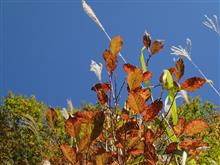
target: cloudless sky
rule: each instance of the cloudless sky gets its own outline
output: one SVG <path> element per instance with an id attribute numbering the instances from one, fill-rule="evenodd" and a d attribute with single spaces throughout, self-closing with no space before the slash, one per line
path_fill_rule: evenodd
<path id="1" fill-rule="evenodd" d="M 102 52 L 107 49 L 109 44 L 108 40 L 104 34 L 88 16 L 84 13 L 80 0 L 0 0 L 0 77 L 0 96 L 6 96 L 8 91 L 28 96 L 35 95 L 39 101 L 44 101 L 47 105 L 65 107 L 66 105 L 66 99 L 71 99 L 75 107 L 79 106 L 84 100 L 90 103 L 95 103 L 96 99 L 96 94 L 90 90 L 91 86 L 99 81 L 91 71 L 89 71 L 89 66 L 92 59 L 98 62 L 104 63 L 102 56 Z M 152 83 L 157 84 L 162 70 L 174 65 L 173 58 L 174 56 L 170 54 L 170 47 L 173 45 L 180 45 L 185 46 L 187 37 L 192 40 L 192 59 L 210 79 L 214 82 L 217 89 L 220 90 L 220 38 L 217 34 L 205 27 L 202 23 L 205 14 L 211 17 L 214 14 L 219 15 L 220 2 L 211 0 L 160 0 L 89 0 L 88 3 L 93 9 L 108 32 L 112 36 L 120 34 L 124 41 L 122 53 L 128 62 L 139 66 L 139 54 L 142 47 L 142 35 L 146 29 L 151 35 L 152 39 L 161 39 L 165 40 L 165 46 L 163 51 L 151 59 L 149 69 L 154 73 Z M 207 83 L 203 88 L 189 95 L 192 96 L 201 96 L 203 100 L 208 100 L 220 106 L 220 99 Z M 200 75 L 196 69 L 185 59 L 186 72 L 181 82 L 187 78 Z M 119 58 L 119 66 L 116 72 L 118 80 L 117 86 L 120 86 L 125 75 L 121 67 L 123 63 Z M 104 80 L 107 79 L 107 74 L 104 68 L 102 75 Z M 126 94 L 126 89 L 123 89 L 124 96 L 121 101 L 124 101 Z"/>

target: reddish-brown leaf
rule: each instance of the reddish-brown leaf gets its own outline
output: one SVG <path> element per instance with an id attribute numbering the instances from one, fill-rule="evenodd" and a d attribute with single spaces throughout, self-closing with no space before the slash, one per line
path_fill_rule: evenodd
<path id="1" fill-rule="evenodd" d="M 118 35 L 118 36 L 113 37 L 111 40 L 109 48 L 112 54 L 115 56 L 120 52 L 123 44 L 123 40 L 122 40 L 121 36 Z"/>
<path id="2" fill-rule="evenodd" d="M 106 50 L 103 52 L 103 57 L 105 61 L 106 67 L 108 72 L 111 74 L 113 73 L 117 66 L 118 61 L 118 57 L 115 55 L 110 52 L 112 51 Z"/>
<path id="3" fill-rule="evenodd" d="M 144 152 L 146 160 L 146 164 L 149 165 L 156 165 L 158 159 L 157 156 L 155 148 L 153 145 L 148 143 L 148 144 L 145 145 L 145 152 Z"/>
<path id="4" fill-rule="evenodd" d="M 135 114 L 143 112 L 146 107 L 145 99 L 139 94 L 134 92 L 129 92 L 127 103 L 132 112 Z"/>
<path id="5" fill-rule="evenodd" d="M 198 89 L 203 86 L 206 82 L 206 80 L 202 78 L 198 77 L 194 77 L 190 78 L 186 80 L 181 84 L 181 88 L 184 90 L 191 92 L 192 92 Z"/>
<path id="6" fill-rule="evenodd" d="M 146 31 L 143 36 L 143 42 L 144 46 L 148 49 L 150 47 L 151 43 L 151 39 L 150 34 L 149 35 Z"/>
<path id="7" fill-rule="evenodd" d="M 99 91 L 104 91 L 104 93 L 107 93 L 111 88 L 109 84 L 107 83 L 100 83 L 96 84 L 90 89 L 96 92 Z"/>
<path id="8" fill-rule="evenodd" d="M 79 133 L 80 129 L 81 121 L 75 117 L 71 117 L 71 115 L 65 122 L 65 129 L 67 133 L 68 134 L 72 137 L 77 137 Z"/>
<path id="9" fill-rule="evenodd" d="M 126 121 L 130 120 L 129 119 L 129 111 L 125 110 L 124 108 L 121 115 L 121 118 Z"/>
<path id="10" fill-rule="evenodd" d="M 201 137 L 200 137 L 193 139 L 189 139 L 182 141 L 179 145 L 180 148 L 184 150 L 188 150 L 195 149 L 199 147 L 205 146 L 209 145 L 207 143 L 203 142 Z"/>
<path id="11" fill-rule="evenodd" d="M 112 155 L 110 155 L 112 154 L 108 152 L 104 152 L 104 153 L 96 155 L 95 158 L 96 165 L 104 165 L 108 164 L 108 162 Z"/>
<path id="12" fill-rule="evenodd" d="M 93 120 L 94 127 L 92 131 L 91 138 L 91 140 L 95 140 L 101 133 L 103 129 L 104 119 L 105 121 L 105 115 L 103 111 L 98 111 L 94 117 L 94 122 Z"/>
<path id="13" fill-rule="evenodd" d="M 54 127 L 56 122 L 58 118 L 58 116 L 54 108 L 49 108 L 47 111 L 46 117 L 48 124 L 50 127 Z"/>
<path id="14" fill-rule="evenodd" d="M 107 93 L 106 95 L 103 91 L 98 91 L 97 93 L 97 97 L 100 103 L 103 104 L 107 103 L 108 99 Z"/>
<path id="15" fill-rule="evenodd" d="M 176 149 L 177 151 L 177 147 L 178 143 L 177 142 L 173 142 L 171 143 L 166 147 L 165 152 L 168 154 L 170 154 L 173 153 Z"/>
<path id="16" fill-rule="evenodd" d="M 152 77 L 152 73 L 149 71 L 147 71 L 143 73 L 143 81 L 147 81 L 151 79 Z"/>
<path id="17" fill-rule="evenodd" d="M 137 67 L 131 64 L 127 64 L 129 63 L 123 65 L 124 72 L 125 71 L 128 75 L 130 72 L 134 72 Z"/>
<path id="18" fill-rule="evenodd" d="M 185 126 L 183 132 L 184 135 L 188 136 L 192 136 L 199 133 L 203 131 L 209 127 L 208 124 L 208 123 L 201 119 L 197 119 L 195 120 L 194 120 L 190 122 L 186 125 Z"/>
<path id="19" fill-rule="evenodd" d="M 151 94 L 151 93 L 150 89 L 147 88 L 143 89 L 140 87 L 138 88 L 137 88 L 133 91 L 136 93 L 142 96 L 145 101 L 146 101 L 150 98 Z"/>
<path id="20" fill-rule="evenodd" d="M 147 129 L 144 134 L 145 139 L 145 143 L 153 144 L 154 138 L 154 134 L 152 130 L 151 129 Z"/>
<path id="21" fill-rule="evenodd" d="M 80 141 L 78 145 L 78 151 L 81 152 L 88 148 L 91 143 L 91 139 L 89 134 L 85 134 L 81 140 L 80 138 Z"/>
<path id="22" fill-rule="evenodd" d="M 177 125 L 174 126 L 173 129 L 176 136 L 178 137 L 182 134 L 185 124 L 185 119 L 181 117 L 182 118 L 179 118 Z"/>
<path id="23" fill-rule="evenodd" d="M 69 161 L 73 164 L 77 163 L 76 162 L 76 153 L 74 149 L 67 144 L 61 144 L 60 147 L 61 150 L 64 155 L 68 160 Z"/>
<path id="24" fill-rule="evenodd" d="M 177 81 L 179 81 L 184 74 L 184 70 L 185 66 L 184 68 L 184 63 L 182 59 L 180 57 L 176 63 L 174 71 L 174 76 Z"/>
<path id="25" fill-rule="evenodd" d="M 151 103 L 151 104 L 146 107 L 142 114 L 143 114 L 143 117 L 145 121 L 149 121 L 153 120 L 162 109 L 163 105 L 163 102 L 160 100 L 155 100 L 155 101 Z"/>
<path id="26" fill-rule="evenodd" d="M 131 149 L 127 151 L 128 153 L 134 156 L 137 156 L 144 153 L 144 150 L 142 149 Z"/>
<path id="27" fill-rule="evenodd" d="M 157 40 L 153 42 L 150 48 L 151 54 L 153 55 L 160 52 L 163 48 L 164 46 L 164 42 L 161 40 Z"/>

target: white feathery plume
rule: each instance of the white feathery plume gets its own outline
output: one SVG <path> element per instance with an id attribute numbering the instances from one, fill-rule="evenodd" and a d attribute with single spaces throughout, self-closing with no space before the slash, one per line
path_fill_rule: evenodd
<path id="1" fill-rule="evenodd" d="M 95 13 L 85 0 L 82 0 L 82 5 L 85 12 L 98 26 L 105 34 L 110 41 L 111 41 L 111 38 L 101 23 Z M 126 61 L 120 52 L 119 51 L 119 56 L 121 57 L 124 62 L 125 64 L 126 62 Z"/>
<path id="2" fill-rule="evenodd" d="M 215 32 L 220 36 L 220 31 L 218 23 L 218 17 L 215 15 L 213 15 L 213 17 L 214 19 L 209 18 L 207 15 L 204 15 L 206 19 L 206 20 L 202 22 L 204 25 Z"/>
<path id="3" fill-rule="evenodd" d="M 63 117 L 67 120 L 69 118 L 69 114 L 66 109 L 67 108 L 62 108 L 61 112 Z"/>
<path id="4" fill-rule="evenodd" d="M 199 72 L 207 82 L 212 88 L 219 97 L 220 97 L 220 93 L 214 86 L 212 80 L 209 80 L 206 76 L 201 70 L 194 62 L 191 57 L 191 53 L 192 43 L 190 39 L 188 37 L 186 40 L 186 45 L 187 43 L 185 50 L 180 44 L 178 47 L 174 46 L 171 46 L 171 52 L 172 50 L 171 54 L 176 55 L 178 56 L 187 58 L 191 63 Z"/>
<path id="5" fill-rule="evenodd" d="M 100 82 L 101 82 L 102 76 L 101 77 L 102 71 L 103 66 L 102 63 L 97 64 L 95 61 L 91 60 L 90 69 L 90 71 L 94 72 Z"/>
<path id="6" fill-rule="evenodd" d="M 187 154 L 184 150 L 183 152 L 182 159 L 182 165 L 185 165 L 186 164 Z"/>

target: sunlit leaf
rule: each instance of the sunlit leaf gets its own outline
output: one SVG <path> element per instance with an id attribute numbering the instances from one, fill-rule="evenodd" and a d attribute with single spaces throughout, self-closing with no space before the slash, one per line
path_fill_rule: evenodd
<path id="1" fill-rule="evenodd" d="M 129 64 L 124 64 L 123 67 L 125 71 L 128 75 L 127 79 L 128 85 L 130 90 L 134 90 L 139 87 L 140 87 L 141 83 L 143 80 L 143 73 L 141 69 L 133 65 Z"/>
<path id="2" fill-rule="evenodd" d="M 123 44 L 123 40 L 122 40 L 121 36 L 118 35 L 118 36 L 113 37 L 111 40 L 109 48 L 112 54 L 115 56 L 120 52 Z"/>
<path id="3" fill-rule="evenodd" d="M 144 150 L 142 149 L 132 149 L 128 150 L 128 153 L 134 156 L 137 156 L 144 153 Z"/>
<path id="4" fill-rule="evenodd" d="M 86 148 L 87 150 L 87 147 L 91 144 L 91 140 L 90 135 L 85 133 L 86 134 L 82 137 L 84 138 L 81 138 L 79 143 L 78 146 L 79 152 L 81 152 L 85 150 Z"/>
<path id="5" fill-rule="evenodd" d="M 192 139 L 187 139 L 181 142 L 179 145 L 180 148 L 186 150 L 195 149 L 199 147 L 205 146 L 209 145 L 207 143 L 203 142 L 201 138 L 199 136 L 198 138 Z"/>
<path id="6" fill-rule="evenodd" d="M 185 124 L 185 119 L 183 118 L 179 118 L 178 122 L 177 123 L 173 128 L 173 130 L 176 136 L 178 137 L 182 134 Z"/>
<path id="7" fill-rule="evenodd" d="M 62 144 L 61 143 L 60 148 L 64 155 L 68 160 L 69 161 L 73 164 L 77 163 L 76 162 L 76 153 L 74 149 L 67 144 Z"/>
<path id="8" fill-rule="evenodd" d="M 146 102 L 150 97 L 151 95 L 151 93 L 150 89 L 146 88 L 145 89 L 141 88 L 136 88 L 134 91 L 135 93 L 141 95 Z"/>
<path id="9" fill-rule="evenodd" d="M 144 46 L 148 49 L 151 45 L 151 40 L 150 33 L 149 35 L 146 31 L 143 36 L 143 42 Z"/>
<path id="10" fill-rule="evenodd" d="M 47 120 L 48 124 L 50 127 L 54 127 L 57 120 L 58 120 L 58 116 L 57 113 L 54 108 L 49 108 L 46 115 Z"/>
<path id="11" fill-rule="evenodd" d="M 97 97 L 101 104 L 105 104 L 108 100 L 108 97 L 106 93 L 110 90 L 110 85 L 107 83 L 99 83 L 95 85 L 91 88 L 91 89 L 97 93 Z"/>
<path id="12" fill-rule="evenodd" d="M 107 50 L 106 49 L 103 53 L 103 57 L 105 61 L 106 67 L 108 72 L 111 74 L 113 73 L 117 66 L 118 61 L 118 57 L 111 53 L 111 51 Z"/>
<path id="13" fill-rule="evenodd" d="M 163 102 L 160 100 L 155 100 L 155 101 L 151 103 L 151 104 L 146 107 L 142 114 L 143 114 L 143 118 L 145 121 L 149 121 L 153 120 L 162 109 L 163 105 Z"/>
<path id="14" fill-rule="evenodd" d="M 167 154 L 171 154 L 172 153 L 176 150 L 177 150 L 177 147 L 178 143 L 176 142 L 172 142 L 174 143 L 170 143 L 166 148 L 165 151 Z"/>
<path id="15" fill-rule="evenodd" d="M 191 92 L 192 92 L 198 89 L 203 86 L 206 82 L 206 80 L 202 78 L 198 77 L 194 77 L 190 78 L 186 80 L 181 84 L 181 88 L 184 90 Z"/>
<path id="16" fill-rule="evenodd" d="M 112 155 L 108 152 L 104 152 L 104 153 L 96 155 L 95 157 L 95 161 L 97 165 L 106 165 L 107 164 L 109 159 L 111 156 Z"/>
<path id="17" fill-rule="evenodd" d="M 147 81 L 151 79 L 152 77 L 152 73 L 149 71 L 147 71 L 143 73 L 143 81 Z"/>
<path id="18" fill-rule="evenodd" d="M 154 134 L 152 130 L 151 129 L 147 129 L 144 134 L 145 139 L 145 143 L 153 144 L 154 138 Z"/>
<path id="19" fill-rule="evenodd" d="M 144 155 L 145 153 L 146 164 L 149 165 L 156 165 L 157 160 L 158 160 L 155 148 L 153 145 L 148 143 L 148 144 L 145 145 L 145 151 Z"/>
<path id="20" fill-rule="evenodd" d="M 183 134 L 187 136 L 191 136 L 199 133 L 203 131 L 209 127 L 208 124 L 208 123 L 201 119 L 197 119 L 195 120 L 194 120 L 190 122 L 184 127 Z"/>
<path id="21" fill-rule="evenodd" d="M 68 134 L 72 137 L 77 137 L 79 133 L 80 129 L 81 121 L 78 119 L 74 117 L 69 117 L 65 122 L 65 129 L 67 133 Z"/>
<path id="22" fill-rule="evenodd" d="M 153 55 L 160 52 L 163 48 L 164 46 L 164 42 L 161 40 L 157 40 L 153 42 L 150 48 L 151 54 Z"/>
<path id="23" fill-rule="evenodd" d="M 139 113 L 143 112 L 146 107 L 146 104 L 144 99 L 140 94 L 133 92 L 129 92 L 127 103 L 132 112 L 136 114 Z"/>
<path id="24" fill-rule="evenodd" d="M 174 75 L 176 80 L 179 81 L 184 74 L 184 69 L 185 69 L 183 60 L 182 60 L 180 57 L 176 63 L 174 71 Z"/>

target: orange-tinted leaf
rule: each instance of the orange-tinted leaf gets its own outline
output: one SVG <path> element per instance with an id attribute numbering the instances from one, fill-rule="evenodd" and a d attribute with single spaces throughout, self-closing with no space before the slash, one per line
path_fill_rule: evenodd
<path id="1" fill-rule="evenodd" d="M 163 102 L 160 100 L 155 100 L 155 101 L 151 103 L 151 104 L 146 107 L 142 114 L 143 114 L 143 117 L 145 121 L 149 121 L 153 120 L 162 109 L 163 105 Z"/>
<path id="2" fill-rule="evenodd" d="M 91 139 L 89 134 L 88 136 L 87 134 L 81 139 L 80 140 L 78 147 L 79 152 L 81 152 L 88 148 L 91 143 Z"/>
<path id="3" fill-rule="evenodd" d="M 149 71 L 147 71 L 143 73 L 143 81 L 147 81 L 151 79 L 152 77 L 152 73 Z"/>
<path id="4" fill-rule="evenodd" d="M 143 38 L 143 42 L 144 46 L 148 49 L 150 47 L 151 43 L 151 39 L 150 34 L 149 34 L 146 32 L 145 31 Z"/>
<path id="5" fill-rule="evenodd" d="M 150 49 L 152 55 L 153 55 L 160 52 L 163 48 L 164 46 L 164 42 L 161 40 L 157 40 L 153 42 Z"/>
<path id="6" fill-rule="evenodd" d="M 128 75 L 130 72 L 134 72 L 137 67 L 131 64 L 125 64 L 124 63 L 123 68 Z"/>
<path id="7" fill-rule="evenodd" d="M 147 129 L 144 134 L 145 139 L 145 143 L 153 144 L 154 138 L 154 134 L 152 130 L 151 129 Z"/>
<path id="8" fill-rule="evenodd" d="M 47 120 L 48 124 L 50 127 L 54 127 L 56 122 L 58 118 L 58 116 L 54 108 L 49 108 L 46 115 Z"/>
<path id="9" fill-rule="evenodd" d="M 142 149 L 132 149 L 128 150 L 128 153 L 134 156 L 137 156 L 144 153 L 144 150 Z"/>
<path id="10" fill-rule="evenodd" d="M 179 81 L 184 74 L 184 70 L 185 66 L 184 68 L 184 63 L 182 59 L 180 57 L 176 63 L 174 71 L 174 75 L 176 80 Z"/>
<path id="11" fill-rule="evenodd" d="M 79 133 L 80 129 L 81 121 L 78 119 L 74 117 L 74 118 L 70 116 L 65 122 L 65 129 L 67 133 L 68 134 L 72 137 L 77 137 Z"/>
<path id="12" fill-rule="evenodd" d="M 145 152 L 144 152 L 146 160 L 146 164 L 149 165 L 156 165 L 157 160 L 157 156 L 155 148 L 152 144 L 147 143 L 145 146 Z"/>
<path id="13" fill-rule="evenodd" d="M 146 101 L 150 98 L 151 94 L 150 88 L 149 90 L 148 88 L 142 89 L 140 86 L 138 89 L 137 87 L 134 91 L 134 93 L 136 93 L 142 96 L 145 101 Z"/>
<path id="14" fill-rule="evenodd" d="M 190 122 L 184 127 L 183 134 L 187 136 L 192 136 L 199 133 L 203 131 L 209 127 L 208 124 L 208 123 L 201 119 L 197 119 L 195 120 L 194 120 Z"/>
<path id="15" fill-rule="evenodd" d="M 136 88 L 140 87 L 141 84 L 143 80 L 143 74 L 141 69 L 137 68 L 134 70 L 135 71 L 129 73 L 127 79 L 128 84 L 129 88 L 131 91 L 136 89 Z"/>
<path id="16" fill-rule="evenodd" d="M 182 134 L 185 124 L 185 119 L 183 118 L 179 118 L 177 125 L 174 126 L 173 129 L 176 136 L 178 137 Z"/>
<path id="17" fill-rule="evenodd" d="M 176 149 L 177 151 L 177 147 L 178 143 L 176 142 L 172 142 L 174 143 L 171 143 L 166 147 L 165 152 L 168 154 L 173 153 Z"/>
<path id="18" fill-rule="evenodd" d="M 105 61 L 107 70 L 111 75 L 113 73 L 117 66 L 118 61 L 118 57 L 111 53 L 111 51 L 107 50 L 106 49 L 103 53 L 103 57 Z"/>
<path id="19" fill-rule="evenodd" d="M 146 104 L 144 99 L 140 94 L 133 92 L 129 92 L 127 103 L 132 112 L 136 114 L 139 113 L 143 112 L 146 107 Z"/>
<path id="20" fill-rule="evenodd" d="M 198 77 L 194 77 L 190 78 L 186 80 L 181 84 L 181 88 L 184 90 L 191 92 L 192 92 L 198 89 L 203 86 L 206 82 L 206 80 L 202 78 Z"/>
<path id="21" fill-rule="evenodd" d="M 104 165 L 108 164 L 109 159 L 111 156 L 112 155 L 108 152 L 104 152 L 106 153 L 99 154 L 95 156 L 95 161 L 97 165 Z"/>
<path id="22" fill-rule="evenodd" d="M 118 35 L 118 36 L 113 37 L 111 40 L 109 48 L 112 54 L 115 56 L 120 52 L 123 44 L 123 40 L 122 40 L 121 36 Z"/>
<path id="23" fill-rule="evenodd" d="M 90 89 L 96 92 L 99 91 L 104 91 L 104 93 L 107 93 L 111 88 L 109 84 L 107 83 L 100 83 L 96 84 Z"/>
<path id="24" fill-rule="evenodd" d="M 73 164 L 77 163 L 76 162 L 76 153 L 74 149 L 67 144 L 62 144 L 61 143 L 60 148 L 62 151 L 62 152 L 67 159 Z"/>
<path id="25" fill-rule="evenodd" d="M 199 137 L 194 139 L 189 139 L 182 141 L 179 145 L 180 148 L 185 150 L 189 150 L 199 148 L 197 147 L 207 146 L 208 144 L 202 141 L 203 140 Z"/>

